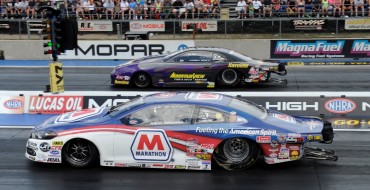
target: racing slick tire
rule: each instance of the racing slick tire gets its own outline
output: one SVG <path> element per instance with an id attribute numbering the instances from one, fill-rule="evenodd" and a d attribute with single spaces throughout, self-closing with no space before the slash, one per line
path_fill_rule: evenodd
<path id="1" fill-rule="evenodd" d="M 258 144 L 254 142 L 245 138 L 235 137 L 236 138 L 231 138 L 224 141 L 218 146 L 216 148 L 214 152 L 213 157 L 214 161 L 221 167 L 227 170 L 242 170 L 247 168 L 253 165 L 257 161 L 260 151 Z"/>
<path id="2" fill-rule="evenodd" d="M 239 80 L 238 74 L 235 70 L 231 69 L 225 69 L 220 75 L 218 78 L 218 84 L 225 86 L 232 86 L 236 84 Z"/>
<path id="3" fill-rule="evenodd" d="M 63 148 L 62 152 L 63 160 L 70 165 L 74 167 L 81 168 L 83 168 L 91 166 L 96 163 L 97 159 L 98 159 L 99 155 L 98 151 L 94 144 L 86 140 L 82 139 L 74 139 L 72 140 L 67 142 Z"/>
<path id="4" fill-rule="evenodd" d="M 140 88 L 144 88 L 149 87 L 151 83 L 151 79 L 149 75 L 148 74 L 143 72 L 138 72 L 140 73 L 135 74 L 133 78 L 133 85 L 136 87 Z"/>

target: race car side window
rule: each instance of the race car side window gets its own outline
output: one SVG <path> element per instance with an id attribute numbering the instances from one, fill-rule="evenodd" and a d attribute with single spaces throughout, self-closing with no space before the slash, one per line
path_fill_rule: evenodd
<path id="1" fill-rule="evenodd" d="M 212 57 L 212 61 L 217 62 L 227 62 L 228 61 L 226 57 L 222 55 L 217 53 L 213 53 Z"/>
<path id="2" fill-rule="evenodd" d="M 173 125 L 179 125 L 190 124 L 193 111 L 195 106 L 191 105 L 183 104 L 163 104 L 161 105 L 153 105 L 137 111 L 128 115 L 121 119 L 121 123 L 132 126 L 152 126 Z"/>
<path id="3" fill-rule="evenodd" d="M 212 62 L 212 53 L 205 51 L 189 51 L 182 53 L 176 56 L 167 62 L 182 62 L 187 63 L 202 62 L 200 63 L 208 62 Z"/>
<path id="4" fill-rule="evenodd" d="M 207 107 L 199 107 L 199 108 L 194 118 L 195 118 L 194 122 L 195 124 L 214 123 L 227 123 L 229 119 L 229 114 L 226 113 L 222 111 Z"/>

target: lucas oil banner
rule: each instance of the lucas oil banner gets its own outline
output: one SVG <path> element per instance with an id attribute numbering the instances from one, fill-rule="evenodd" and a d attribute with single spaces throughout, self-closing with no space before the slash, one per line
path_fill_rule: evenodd
<path id="1" fill-rule="evenodd" d="M 304 59 L 343 58 L 368 58 L 370 55 L 370 41 L 366 39 L 357 39 L 353 40 L 341 39 L 339 40 L 272 40 L 270 50 L 271 58 L 290 58 Z"/>

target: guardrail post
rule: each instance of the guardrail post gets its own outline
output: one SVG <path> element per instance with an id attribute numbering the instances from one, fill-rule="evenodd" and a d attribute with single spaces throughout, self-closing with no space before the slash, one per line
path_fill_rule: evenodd
<path id="1" fill-rule="evenodd" d="M 225 30 L 224 34 L 226 39 L 227 34 L 227 20 L 223 21 L 225 22 L 224 26 L 225 26 L 224 30 Z"/>
<path id="2" fill-rule="evenodd" d="M 280 17 L 279 22 L 279 38 L 281 38 L 282 28 L 282 21 Z"/>
<path id="3" fill-rule="evenodd" d="M 175 19 L 173 19 L 173 37 L 175 40 L 175 34 L 176 34 L 175 30 L 176 28 L 175 23 Z M 180 21 L 179 23 L 180 27 L 182 27 Z"/>
<path id="4" fill-rule="evenodd" d="M 120 24 L 116 24 L 117 32 L 117 39 L 120 40 L 122 39 L 122 34 Z"/>
<path id="5" fill-rule="evenodd" d="M 19 29 L 19 38 L 21 41 L 21 20 L 18 21 L 19 27 L 18 25 Z"/>
<path id="6" fill-rule="evenodd" d="M 338 27 L 339 21 L 337 17 L 336 22 L 336 34 L 335 32 L 336 36 L 337 38 L 338 32 Z"/>
<path id="7" fill-rule="evenodd" d="M 29 23 L 30 22 L 26 21 L 27 25 L 27 30 L 28 40 L 30 40 L 30 28 Z"/>

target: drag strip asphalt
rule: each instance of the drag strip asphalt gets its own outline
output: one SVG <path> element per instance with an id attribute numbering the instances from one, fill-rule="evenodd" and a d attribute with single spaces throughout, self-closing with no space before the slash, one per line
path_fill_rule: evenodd
<path id="1" fill-rule="evenodd" d="M 289 81 L 287 86 L 269 84 L 253 85 L 249 85 L 243 88 L 211 89 L 205 90 L 217 91 L 368 91 L 370 88 L 370 66 L 349 65 L 343 66 L 315 66 L 287 67 L 288 75 L 284 77 L 273 75 L 276 78 L 285 78 Z M 138 89 L 123 87 L 115 87 L 110 84 L 110 73 L 114 67 L 103 68 L 89 67 L 64 67 L 65 91 L 135 91 Z M 0 90 L 9 90 L 13 91 L 20 90 L 31 90 L 35 91 L 40 90 L 45 90 L 45 85 L 49 84 L 49 69 L 46 67 L 37 68 L 27 67 L 28 68 L 0 67 Z M 143 91 L 176 90 L 167 88 L 162 89 L 156 88 L 143 89 Z M 204 90 L 206 89 L 180 89 L 183 90 Z"/>
<path id="2" fill-rule="evenodd" d="M 268 166 L 261 158 L 252 168 L 244 171 L 225 171 L 218 168 L 211 171 L 190 171 L 176 170 L 113 168 L 97 166 L 90 169 L 77 169 L 57 164 L 36 164 L 24 157 L 25 147 L 30 129 L 0 129 L 0 190 L 57 190 L 61 189 L 80 190 L 88 189 L 101 190 L 110 189 L 108 190 L 155 189 L 163 190 L 168 189 L 184 190 L 193 189 L 221 189 L 255 189 L 314 190 L 350 189 L 357 190 L 368 190 L 370 186 L 370 166 L 369 162 L 370 152 L 370 145 L 369 132 L 336 132 L 333 145 L 321 145 L 318 147 L 334 149 L 339 157 L 337 162 L 321 160 L 301 160 Z"/>

